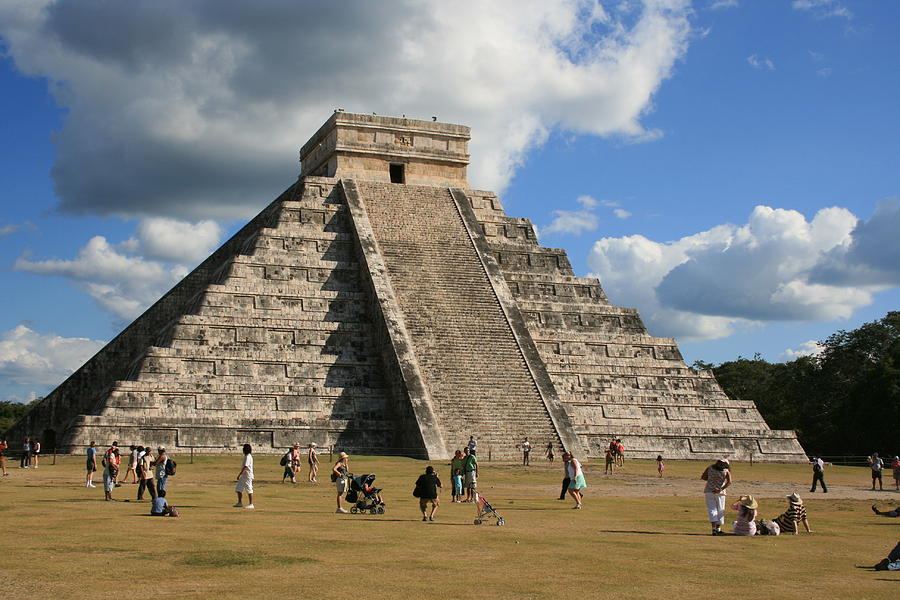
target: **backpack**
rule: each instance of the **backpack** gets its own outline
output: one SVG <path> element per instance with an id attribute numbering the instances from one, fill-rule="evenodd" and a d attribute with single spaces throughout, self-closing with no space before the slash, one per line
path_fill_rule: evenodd
<path id="1" fill-rule="evenodd" d="M 291 452 L 288 452 L 283 455 L 280 460 L 280 466 L 284 467 L 285 466 L 287 465 L 288 461 L 288 457 L 290 453 Z"/>
<path id="2" fill-rule="evenodd" d="M 166 476 L 174 476 L 176 473 L 177 463 L 171 459 L 167 459 L 165 466 L 165 472 Z"/>

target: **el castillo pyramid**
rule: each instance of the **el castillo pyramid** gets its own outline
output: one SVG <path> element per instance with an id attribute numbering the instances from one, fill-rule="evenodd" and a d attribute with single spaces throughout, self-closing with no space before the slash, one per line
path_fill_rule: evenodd
<path id="1" fill-rule="evenodd" d="M 539 246 L 530 220 L 507 216 L 495 193 L 467 189 L 469 127 L 436 122 L 336 112 L 302 147 L 300 179 L 71 376 L 6 434 L 13 444 L 32 434 L 60 452 L 81 452 L 90 441 L 164 445 L 177 451 L 223 452 L 248 442 L 263 453 L 310 442 L 352 452 L 446 458 L 473 434 L 494 458 L 511 456 L 526 435 L 538 450 L 550 443 L 594 456 L 602 455 L 612 436 L 622 438 L 629 456 L 707 459 L 723 455 L 746 460 L 793 461 L 806 459 L 793 431 L 770 430 L 752 402 L 728 399 L 712 375 L 687 368 L 674 339 L 649 336 L 636 310 L 611 305 L 597 280 L 575 277 L 564 250 Z"/>

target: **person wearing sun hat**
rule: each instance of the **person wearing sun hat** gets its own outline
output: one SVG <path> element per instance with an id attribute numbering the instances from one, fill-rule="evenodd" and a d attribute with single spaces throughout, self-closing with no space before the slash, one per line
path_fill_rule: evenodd
<path id="1" fill-rule="evenodd" d="M 336 500 L 337 506 L 336 513 L 347 513 L 348 511 L 341 506 L 341 500 L 348 487 L 349 481 L 349 456 L 344 452 L 340 452 L 339 458 L 333 466 L 332 475 L 332 481 L 335 482 L 337 493 Z"/>
<path id="2" fill-rule="evenodd" d="M 727 458 L 721 458 L 706 468 L 700 478 L 706 482 L 704 491 L 709 519 L 712 529 L 712 535 L 726 535 L 720 530 L 724 523 L 725 511 L 725 500 L 726 490 L 731 484 L 730 463 Z"/>
<path id="3" fill-rule="evenodd" d="M 737 520 L 733 522 L 733 531 L 735 535 L 748 536 L 752 536 L 756 534 L 756 520 L 758 504 L 752 495 L 742 495 L 737 502 L 732 505 L 733 509 L 737 510 Z"/>
<path id="4" fill-rule="evenodd" d="M 812 533 L 807 518 L 807 513 L 802 500 L 798 494 L 795 492 L 786 497 L 788 501 L 788 509 L 773 521 L 779 525 L 781 532 L 785 534 L 789 533 L 795 535 L 799 534 L 799 528 L 798 524 L 802 522 L 807 533 Z"/>

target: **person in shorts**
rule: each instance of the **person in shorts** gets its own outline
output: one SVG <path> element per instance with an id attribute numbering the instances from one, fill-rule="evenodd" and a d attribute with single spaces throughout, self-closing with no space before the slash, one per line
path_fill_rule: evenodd
<path id="1" fill-rule="evenodd" d="M 883 491 L 882 473 L 884 462 L 879 456 L 880 455 L 876 452 L 869 458 L 869 462 L 871 470 L 872 484 L 871 490 L 875 491 L 875 482 L 878 481 L 880 491 Z"/>
<path id="2" fill-rule="evenodd" d="M 316 449 L 316 443 L 312 442 L 308 446 L 307 455 L 308 467 L 309 465 L 308 480 L 311 483 L 317 483 L 317 474 L 319 461 Z"/>
<path id="3" fill-rule="evenodd" d="M 7 476 L 9 475 L 7 471 L 5 453 L 8 447 L 7 440 L 0 440 L 0 470 L 2 470 L 2 476 Z"/>
<path id="4" fill-rule="evenodd" d="M 233 506 L 239 508 L 244 507 L 242 496 L 245 491 L 248 496 L 248 503 L 245 509 L 254 509 L 253 496 L 253 482 L 254 476 L 252 450 L 251 444 L 243 444 L 243 456 L 241 470 L 236 479 L 236 484 L 235 491 L 237 495 L 237 501 Z"/>
<path id="5" fill-rule="evenodd" d="M 422 514 L 422 521 L 435 521 L 434 516 L 439 505 L 439 494 L 438 490 L 442 487 L 441 481 L 435 473 L 433 466 L 428 466 L 423 475 L 420 475 L 415 484 L 414 492 L 414 496 L 419 499 L 419 507 Z M 426 516 L 427 509 L 430 502 L 431 508 L 430 514 Z"/>
<path id="6" fill-rule="evenodd" d="M 41 446 L 40 442 L 37 438 L 33 438 L 31 446 L 31 463 L 33 468 L 37 469 L 39 464 L 39 458 L 41 451 Z"/>
<path id="7" fill-rule="evenodd" d="M 91 441 L 89 446 L 86 451 L 86 467 L 87 471 L 86 478 L 86 487 L 92 488 L 97 487 L 92 483 L 93 475 L 97 470 L 97 462 L 96 458 L 97 454 L 97 450 L 95 446 L 95 441 Z"/>
<path id="8" fill-rule="evenodd" d="M 900 490 L 900 456 L 894 456 L 891 464 L 892 470 L 893 478 L 895 482 L 895 490 Z"/>
<path id="9" fill-rule="evenodd" d="M 332 471 L 332 480 L 336 486 L 336 500 L 337 508 L 335 512 L 340 514 L 350 512 L 342 507 L 341 501 L 348 488 L 349 480 L 349 457 L 345 452 L 341 452 L 338 459 L 333 466 Z"/>
<path id="10" fill-rule="evenodd" d="M 475 450 L 465 447 L 464 452 L 463 468 L 464 484 L 467 493 L 466 498 L 466 502 L 474 502 L 477 491 L 477 487 L 478 467 L 476 454 Z"/>

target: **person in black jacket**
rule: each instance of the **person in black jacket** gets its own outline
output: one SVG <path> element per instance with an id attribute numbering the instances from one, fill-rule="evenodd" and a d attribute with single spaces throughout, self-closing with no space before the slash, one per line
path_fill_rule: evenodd
<path id="1" fill-rule="evenodd" d="M 428 466 L 424 474 L 419 477 L 416 482 L 414 492 L 414 496 L 419 498 L 419 506 L 422 513 L 422 521 L 434 521 L 434 516 L 439 505 L 438 489 L 442 488 L 441 481 L 435 473 L 433 466 Z M 431 509 L 430 515 L 426 516 L 427 506 L 430 501 Z"/>

